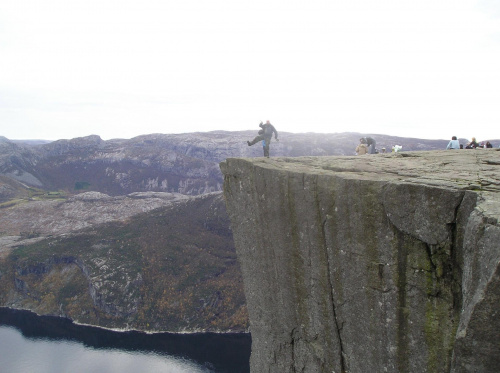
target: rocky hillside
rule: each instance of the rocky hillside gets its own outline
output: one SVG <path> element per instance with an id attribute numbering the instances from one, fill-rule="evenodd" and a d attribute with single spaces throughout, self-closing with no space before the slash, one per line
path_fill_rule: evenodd
<path id="1" fill-rule="evenodd" d="M 98 192 L 85 192 L 71 196 L 66 196 L 60 193 L 42 194 L 24 199 L 18 199 L 3 203 L 3 208 L 0 208 L 0 231 L 3 235 L 0 239 L 0 248 L 2 240 L 18 240 L 27 236 L 31 238 L 65 234 L 89 227 L 116 220 L 124 221 L 134 215 L 172 204 L 177 201 L 190 199 L 188 196 L 176 193 L 148 192 L 131 193 L 127 195 L 114 197 Z M 24 244 L 22 241 L 16 244 Z"/>
<path id="2" fill-rule="evenodd" d="M 8 208 L 2 215 L 2 228 L 9 231 L 23 229 L 37 231 L 30 237 L 3 236 L 3 254 L 0 258 L 0 306 L 32 310 L 40 314 L 64 316 L 81 323 L 117 328 L 156 331 L 246 331 L 248 324 L 240 270 L 235 256 L 233 241 L 222 195 L 218 193 L 195 197 L 172 195 L 131 195 L 118 199 L 90 191 L 65 201 L 42 201 Z M 19 218 L 22 214 L 33 215 L 33 225 L 27 226 L 29 220 Z M 69 217 L 66 223 L 54 216 L 58 213 Z M 151 211 L 145 213 L 137 213 L 142 209 Z M 12 209 L 23 209 L 15 214 Z M 19 224 L 13 219 L 16 215 L 19 219 Z"/>
<path id="3" fill-rule="evenodd" d="M 249 148 L 246 142 L 256 136 L 256 131 L 225 132 L 219 131 L 214 132 L 164 135 L 160 134 L 143 135 L 129 140 L 115 140 L 103 141 L 97 136 L 55 141 L 50 143 L 14 142 L 0 136 L 0 177 L 0 203 L 16 194 L 17 187 L 5 182 L 5 178 L 18 181 L 26 186 L 38 188 L 48 191 L 63 191 L 67 193 L 86 191 L 96 191 L 114 196 L 147 191 L 172 192 L 195 195 L 222 190 L 222 176 L 217 164 L 229 157 L 262 157 L 262 148 L 259 143 Z M 307 156 L 352 155 L 362 135 L 358 133 L 317 134 L 313 133 L 293 134 L 289 133 L 279 133 L 280 142 L 272 141 L 271 156 Z M 444 149 L 448 140 L 429 140 L 393 137 L 385 135 L 372 135 L 377 141 L 377 148 L 390 148 L 397 144 L 403 146 L 403 151 Z"/>
<path id="4" fill-rule="evenodd" d="M 252 333 L 251 372 L 455 372 L 500 372 L 500 366 L 500 224 L 500 149 L 468 151 L 411 152 L 363 157 L 329 157 L 230 159 L 220 164 L 225 176 L 224 190 L 243 276 Z"/>

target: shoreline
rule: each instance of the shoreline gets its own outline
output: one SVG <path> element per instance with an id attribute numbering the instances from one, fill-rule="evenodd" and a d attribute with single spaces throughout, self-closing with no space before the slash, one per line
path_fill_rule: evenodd
<path id="1" fill-rule="evenodd" d="M 52 318 L 61 320 L 65 320 L 76 326 L 92 328 L 119 333 L 139 333 L 149 335 L 167 334 L 174 335 L 193 335 L 193 336 L 202 334 L 207 335 L 213 334 L 214 335 L 251 335 L 250 331 L 248 330 L 244 332 L 232 331 L 183 331 L 179 332 L 167 331 L 146 331 L 138 329 L 110 328 L 96 325 L 77 322 L 70 318 L 56 315 L 41 315 L 29 309 L 21 309 L 3 306 L 0 306 L 0 311 L 5 310 L 15 312 L 24 313 L 41 318 Z"/>

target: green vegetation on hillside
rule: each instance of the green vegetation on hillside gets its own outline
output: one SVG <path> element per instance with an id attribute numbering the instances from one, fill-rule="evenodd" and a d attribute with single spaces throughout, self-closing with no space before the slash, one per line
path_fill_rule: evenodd
<path id="1" fill-rule="evenodd" d="M 89 182 L 83 181 L 77 181 L 76 183 L 75 181 L 75 185 L 74 189 L 76 190 L 80 190 L 87 189 L 89 188 L 91 184 Z"/>
<path id="2" fill-rule="evenodd" d="M 0 306 L 20 306 L 40 312 L 64 315 L 77 321 L 108 327 L 127 327 L 145 330 L 186 331 L 208 330 L 215 331 L 245 331 L 248 326 L 242 280 L 222 195 L 208 195 L 136 216 L 125 223 L 110 223 L 72 235 L 49 239 L 14 249 L 4 261 L 0 261 Z"/>
<path id="3" fill-rule="evenodd" d="M 4 177 L 0 177 L 0 189 L 7 191 L 6 194 L 0 193 L 0 209 L 12 207 L 30 201 L 57 200 L 65 200 L 67 197 L 67 193 L 61 190 L 53 191 L 49 191 L 32 187 L 27 187 L 22 184 L 14 182 Z"/>

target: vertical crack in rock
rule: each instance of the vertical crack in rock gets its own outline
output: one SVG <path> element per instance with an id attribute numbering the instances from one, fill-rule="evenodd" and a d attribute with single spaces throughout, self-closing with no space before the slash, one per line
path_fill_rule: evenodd
<path id="1" fill-rule="evenodd" d="M 465 193 L 463 193 L 461 198 L 455 208 L 453 222 L 448 224 L 450 237 L 449 241 L 450 243 L 449 251 L 450 259 L 450 264 L 449 273 L 451 282 L 452 300 L 453 301 L 452 308 L 457 315 L 459 314 L 462 303 L 462 268 L 460 264 L 459 257 L 460 253 L 457 247 L 462 244 L 459 242 L 458 223 L 460 209 L 462 208 L 465 197 Z M 454 323 L 458 326 L 458 321 Z"/>
<path id="2" fill-rule="evenodd" d="M 314 190 L 313 188 L 314 200 L 316 205 L 315 208 L 317 212 L 317 218 L 321 223 L 321 242 L 319 242 L 318 249 L 324 250 L 326 261 L 326 274 L 329 291 L 329 297 L 333 320 L 337 336 L 337 340 L 339 347 L 339 360 L 341 373 L 346 373 L 346 365 L 344 355 L 343 342 L 341 332 L 341 327 L 338 320 L 334 297 L 334 288 L 331 279 L 332 270 L 330 267 L 330 261 L 327 244 L 326 229 L 327 218 L 322 219 L 321 214 L 321 203 L 318 188 L 318 176 L 314 176 L 313 180 Z"/>
<path id="3" fill-rule="evenodd" d="M 290 342 L 291 346 L 290 348 L 291 350 L 291 362 L 294 362 L 295 360 L 295 336 L 294 336 L 296 328 L 293 328 L 290 334 L 291 344 Z M 295 372 L 295 368 L 293 364 L 292 367 L 292 371 Z"/>
<path id="4" fill-rule="evenodd" d="M 397 330 L 397 343 L 398 351 L 397 355 L 398 373 L 404 373 L 408 372 L 408 337 L 408 311 L 406 301 L 407 292 L 406 288 L 407 284 L 407 278 L 406 273 L 407 267 L 408 253 L 403 232 L 396 230 L 397 240 L 397 248 L 398 252 L 397 261 L 397 284 L 398 288 L 397 295 L 397 317 L 399 326 Z"/>
<path id="5" fill-rule="evenodd" d="M 337 334 L 340 352 L 339 354 L 341 369 L 341 373 L 346 373 L 344 356 L 343 343 L 341 333 L 341 329 L 337 318 L 336 309 L 333 292 L 334 292 L 333 284 L 331 282 L 330 273 L 331 275 L 330 261 L 328 257 L 328 251 L 327 254 L 328 282 L 330 289 L 330 295 L 329 293 L 330 298 L 335 327 L 337 331 Z M 323 247 L 327 252 L 326 228 L 325 228 L 327 220 L 328 219 L 324 219 L 322 223 Z"/>
<path id="6" fill-rule="evenodd" d="M 433 258 L 433 251 L 431 247 L 431 245 L 424 243 L 426 251 L 430 266 L 431 266 L 431 272 L 436 273 L 437 271 L 437 266 Z"/>

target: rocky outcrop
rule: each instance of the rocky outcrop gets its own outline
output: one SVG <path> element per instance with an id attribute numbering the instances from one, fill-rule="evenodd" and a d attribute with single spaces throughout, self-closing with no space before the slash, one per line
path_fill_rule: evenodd
<path id="1" fill-rule="evenodd" d="M 224 177 L 224 192 L 243 275 L 252 336 L 251 370 L 256 372 L 496 372 L 500 370 L 500 249 L 500 152 L 492 150 L 421 152 L 352 157 L 321 157 L 254 159 L 228 159 L 220 164 Z"/>
<path id="2" fill-rule="evenodd" d="M 0 224 L 2 232 L 11 236 L 17 236 L 20 240 L 27 231 L 39 237 L 64 234 L 111 221 L 124 221 L 131 216 L 184 200 L 190 197 L 176 193 L 144 192 L 134 193 L 124 196 L 112 197 L 103 193 L 95 192 L 86 192 L 67 198 L 62 198 L 54 200 L 27 201 L 3 210 L 0 216 Z M 0 241 L 0 248 L 4 245 Z"/>

